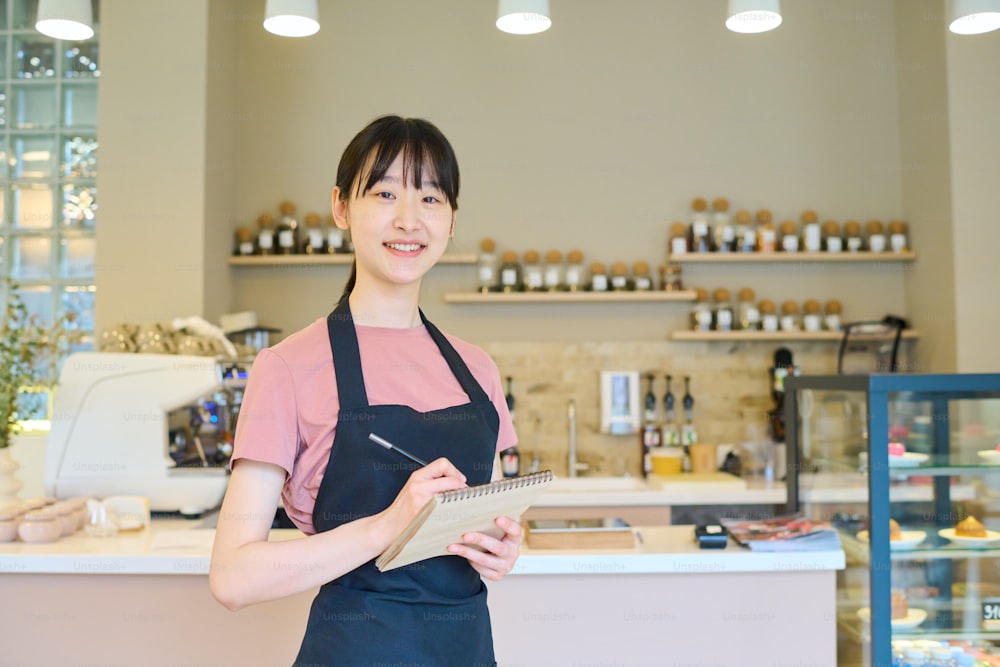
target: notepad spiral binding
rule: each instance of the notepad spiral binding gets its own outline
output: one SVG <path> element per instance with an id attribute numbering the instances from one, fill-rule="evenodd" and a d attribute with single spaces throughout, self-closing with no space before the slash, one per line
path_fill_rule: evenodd
<path id="1" fill-rule="evenodd" d="M 469 499 L 529 486 L 551 480 L 553 476 L 552 470 L 548 470 L 521 476 L 499 480 L 490 483 L 439 493 L 440 502 L 444 503 L 453 501 Z"/>

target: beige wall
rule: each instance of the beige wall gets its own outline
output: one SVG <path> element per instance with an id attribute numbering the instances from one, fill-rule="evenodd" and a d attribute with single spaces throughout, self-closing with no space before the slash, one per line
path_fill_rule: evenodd
<path id="1" fill-rule="evenodd" d="M 635 0 L 615 4 L 586 0 L 555 6 L 555 28 L 541 36 L 513 37 L 494 30 L 494 3 L 447 0 L 320 3 L 322 31 L 309 39 L 291 40 L 270 36 L 259 27 L 263 3 L 197 0 L 186 2 L 105 0 L 102 5 L 101 194 L 97 324 L 198 314 L 213 320 L 226 311 L 256 310 L 262 322 L 291 331 L 328 312 L 347 274 L 346 266 L 230 269 L 224 262 L 235 229 L 290 198 L 304 211 L 325 212 L 339 154 L 354 133 L 371 118 L 388 111 L 431 118 L 452 138 L 463 168 L 463 185 L 455 252 L 473 252 L 484 235 L 496 238 L 501 249 L 582 249 L 589 260 L 662 263 L 669 223 L 686 219 L 691 198 L 727 196 L 735 208 L 771 208 L 780 221 L 813 207 L 825 219 L 907 218 L 919 259 L 916 264 L 685 267 L 687 286 L 754 288 L 761 299 L 843 299 L 848 321 L 892 313 L 909 316 L 924 333 L 914 371 L 997 370 L 1000 365 L 982 337 L 998 314 L 990 293 L 996 272 L 982 235 L 996 234 L 988 185 L 997 173 L 995 142 L 997 36 L 945 38 L 939 0 L 843 0 L 786 4 L 784 26 L 764 36 L 735 35 L 722 27 L 723 3 Z M 472 288 L 474 268 L 439 265 L 424 282 L 423 308 L 443 328 L 491 349 L 507 375 L 514 368 L 573 363 L 572 345 L 646 345 L 634 363 L 659 373 L 721 365 L 720 375 L 696 379 L 704 404 L 740 385 L 758 417 L 767 404 L 765 372 L 775 346 L 666 343 L 669 332 L 685 326 L 686 304 L 464 306 L 444 304 L 442 293 Z M 805 352 L 813 373 L 829 367 L 835 347 L 818 345 Z M 596 378 L 563 385 L 551 404 L 595 390 Z M 747 384 L 719 385 L 749 370 Z M 717 437 L 738 439 L 738 422 Z"/>

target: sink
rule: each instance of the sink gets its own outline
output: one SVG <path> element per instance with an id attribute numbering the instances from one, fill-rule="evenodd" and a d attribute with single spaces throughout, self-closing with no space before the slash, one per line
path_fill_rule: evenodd
<path id="1" fill-rule="evenodd" d="M 648 486 L 645 480 L 634 477 L 603 477 L 597 476 L 585 477 L 560 477 L 554 480 L 550 488 L 551 492 L 575 492 L 579 493 L 596 492 L 619 492 L 642 491 L 648 490 Z"/>

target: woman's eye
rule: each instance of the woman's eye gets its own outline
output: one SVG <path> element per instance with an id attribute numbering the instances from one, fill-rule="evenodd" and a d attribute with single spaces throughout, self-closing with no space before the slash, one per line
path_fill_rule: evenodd
<path id="1" fill-rule="evenodd" d="M 428 195 L 423 198 L 424 202 L 429 203 L 436 203 L 440 202 L 440 200 L 437 196 L 433 195 Z"/>
<path id="2" fill-rule="evenodd" d="M 393 197 L 392 193 L 383 191 L 375 193 L 375 196 L 379 198 L 388 199 L 392 199 Z"/>

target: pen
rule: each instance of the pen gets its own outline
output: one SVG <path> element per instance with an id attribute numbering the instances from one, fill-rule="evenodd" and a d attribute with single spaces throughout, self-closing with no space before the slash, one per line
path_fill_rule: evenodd
<path id="1" fill-rule="evenodd" d="M 369 433 L 369 439 L 388 450 L 393 451 L 415 463 L 421 466 L 427 466 L 427 462 L 382 438 L 373 433 Z"/>

